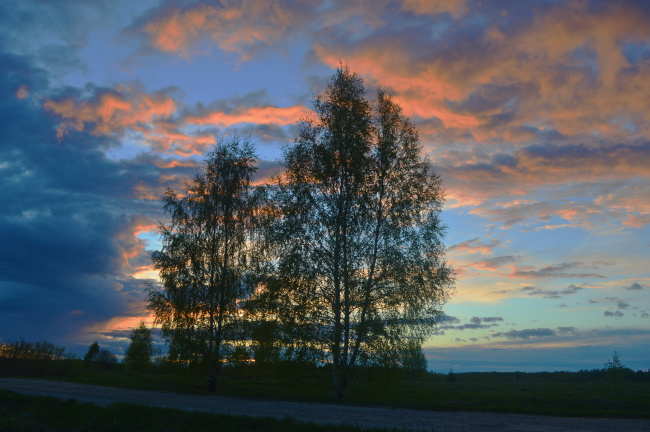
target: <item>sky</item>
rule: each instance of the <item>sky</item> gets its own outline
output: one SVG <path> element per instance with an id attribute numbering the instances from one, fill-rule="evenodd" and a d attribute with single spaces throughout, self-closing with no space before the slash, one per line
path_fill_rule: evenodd
<path id="1" fill-rule="evenodd" d="M 35 1 L 0 2 L 0 298 L 0 340 L 48 340 L 82 356 L 94 340 L 120 357 L 129 343 L 128 334 L 143 319 L 150 325 L 145 286 L 155 275 L 150 256 L 160 245 L 155 229 L 165 217 L 160 199 L 166 187 L 177 190 L 200 169 L 202 158 L 212 146 L 234 133 L 251 135 L 259 155 L 259 182 L 278 172 L 282 146 L 292 143 L 300 119 L 309 116 L 313 95 L 323 90 L 339 64 L 362 76 L 371 97 L 379 87 L 390 92 L 419 130 L 422 147 L 441 176 L 445 191 L 446 257 L 456 270 L 456 287 L 434 336 L 423 345 L 431 371 L 545 371 L 601 368 L 616 349 L 625 365 L 635 370 L 650 369 L 650 3 L 642 1 L 396 0 L 322 1 L 124 1 Z"/>

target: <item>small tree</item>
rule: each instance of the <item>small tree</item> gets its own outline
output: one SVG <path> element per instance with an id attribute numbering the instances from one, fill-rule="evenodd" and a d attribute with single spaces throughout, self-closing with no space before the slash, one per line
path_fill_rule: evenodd
<path id="1" fill-rule="evenodd" d="M 133 368 L 137 371 L 139 371 L 151 365 L 151 360 L 154 353 L 152 333 L 150 329 L 146 327 L 144 321 L 141 321 L 140 325 L 131 332 L 130 337 L 131 341 L 125 355 L 124 361 L 126 365 Z"/>
<path id="2" fill-rule="evenodd" d="M 606 371 L 618 371 L 626 369 L 626 368 L 622 363 L 620 359 L 620 356 L 616 350 L 614 350 L 612 354 L 612 358 L 606 362 L 605 362 L 604 366 Z"/>
<path id="3" fill-rule="evenodd" d="M 99 353 L 100 350 L 99 345 L 97 341 L 96 341 L 92 344 L 91 344 L 88 351 L 84 357 L 83 362 L 84 360 L 84 366 L 87 367 L 91 365 L 95 365 L 95 363 L 97 360 Z"/>
<path id="4" fill-rule="evenodd" d="M 208 153 L 204 162 L 204 172 L 197 174 L 193 181 L 186 183 L 186 188 L 180 196 L 169 188 L 162 199 L 165 211 L 171 216 L 170 224 L 160 224 L 159 230 L 162 240 L 162 250 L 151 254 L 155 267 L 160 273 L 161 285 L 149 287 L 149 309 L 155 313 L 155 322 L 162 324 L 162 332 L 169 346 L 169 358 L 205 364 L 209 373 L 208 388 L 213 392 L 216 388 L 216 380 L 222 360 L 233 347 L 233 342 L 242 339 L 241 330 L 244 300 L 250 296 L 254 288 L 252 281 L 246 274 L 251 258 L 251 232 L 257 207 L 252 180 L 256 170 L 256 155 L 251 143 L 234 136 Z"/>
<path id="5" fill-rule="evenodd" d="M 612 358 L 604 363 L 606 373 L 613 379 L 615 390 L 617 387 L 618 381 L 628 368 L 623 365 L 620 356 L 615 349 L 612 354 Z"/>
<path id="6" fill-rule="evenodd" d="M 97 356 L 97 363 L 101 368 L 106 369 L 112 369 L 117 363 L 117 357 L 112 353 L 106 349 L 100 349 L 100 350 Z"/>
<path id="7" fill-rule="evenodd" d="M 428 362 L 422 348 L 421 344 L 414 340 L 408 340 L 399 351 L 401 367 L 411 372 L 423 372 L 427 370 Z"/>
<path id="8" fill-rule="evenodd" d="M 100 349 L 99 345 L 96 340 L 89 348 L 88 352 L 84 357 L 84 367 L 91 367 L 95 368 L 100 367 L 105 369 L 109 369 L 113 367 L 117 362 L 116 356 L 106 349 Z"/>

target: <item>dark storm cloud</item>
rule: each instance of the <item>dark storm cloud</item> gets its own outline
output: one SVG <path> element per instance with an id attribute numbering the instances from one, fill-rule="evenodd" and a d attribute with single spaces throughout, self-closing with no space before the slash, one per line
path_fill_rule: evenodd
<path id="1" fill-rule="evenodd" d="M 0 291 L 4 311 L 0 316 L 0 338 L 47 338 L 58 343 L 64 343 L 85 328 L 120 314 L 139 313 L 143 298 L 143 283 L 126 275 L 132 264 L 143 262 L 148 254 L 132 233 L 148 218 L 142 215 L 158 215 L 159 203 L 135 199 L 133 189 L 140 183 L 156 184 L 161 171 L 152 165 L 146 167 L 133 162 L 116 162 L 105 158 L 104 150 L 114 145 L 109 137 L 94 137 L 81 133 L 73 133 L 60 143 L 56 137 L 56 122 L 30 94 L 22 98 L 16 95 L 21 86 L 27 86 L 35 95 L 54 91 L 48 87 L 48 74 L 41 69 L 32 66 L 28 58 L 5 53 L 0 56 L 0 199 L 3 203 L 0 214 Z"/>
<path id="2" fill-rule="evenodd" d="M 644 288 L 641 284 L 634 282 L 636 283 L 633 283 L 629 286 L 624 288 L 627 290 L 643 290 Z"/>
<path id="3" fill-rule="evenodd" d="M 76 54 L 85 47 L 91 31 L 101 24 L 105 24 L 116 16 L 115 2 L 111 0 L 101 0 L 90 2 L 74 0 L 62 0 L 55 2 L 42 2 L 16 1 L 0 2 L 0 14 L 2 25 L 0 25 L 0 48 L 3 52 L 20 55 L 29 54 L 36 54 L 33 59 L 35 64 L 45 67 L 52 73 L 68 72 L 72 70 L 84 69 L 84 61 Z"/>

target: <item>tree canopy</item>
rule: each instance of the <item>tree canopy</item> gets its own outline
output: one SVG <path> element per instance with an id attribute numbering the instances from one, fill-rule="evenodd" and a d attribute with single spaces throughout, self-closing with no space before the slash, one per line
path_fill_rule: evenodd
<path id="1" fill-rule="evenodd" d="M 149 307 L 155 314 L 156 323 L 162 324 L 162 333 L 169 344 L 169 358 L 206 363 L 210 377 L 210 389 L 214 390 L 214 381 L 224 354 L 233 349 L 233 342 L 241 340 L 241 301 L 250 295 L 254 287 L 251 280 L 246 278 L 247 260 L 249 253 L 249 234 L 254 221 L 256 198 L 251 182 L 256 171 L 256 154 L 249 140 L 234 136 L 210 150 L 204 161 L 203 172 L 197 173 L 193 181 L 186 183 L 186 193 L 179 195 L 169 188 L 163 198 L 164 208 L 171 218 L 169 224 L 160 224 L 159 231 L 162 241 L 162 250 L 152 253 L 155 268 L 160 272 L 161 285 L 149 289 Z"/>
<path id="2" fill-rule="evenodd" d="M 144 321 L 141 321 L 138 327 L 132 330 L 130 334 L 130 343 L 126 351 L 124 361 L 129 366 L 131 366 L 138 370 L 142 369 L 151 364 L 151 359 L 154 353 L 152 331 L 145 325 Z"/>
<path id="3" fill-rule="evenodd" d="M 256 157 L 250 142 L 234 137 L 210 151 L 204 162 L 204 171 L 186 184 L 187 194 L 179 195 L 169 188 L 162 200 L 171 223 L 159 225 L 163 249 L 151 255 L 162 282 L 149 290 L 149 304 L 169 345 L 169 358 L 207 363 L 212 385 L 223 358 L 247 360 L 250 351 L 260 363 L 283 359 L 332 363 L 334 397 L 343 398 L 355 365 L 401 366 L 416 371 L 427 367 L 421 344 L 431 334 L 454 285 L 453 271 L 444 258 L 443 237 L 446 229 L 440 219 L 444 196 L 441 181 L 421 147 L 416 127 L 403 115 L 401 107 L 381 88 L 371 100 L 361 78 L 341 65 L 324 91 L 313 98 L 314 118 L 301 121 L 295 142 L 283 149 L 282 172 L 271 184 L 253 187 Z"/>
<path id="4" fill-rule="evenodd" d="M 414 341 L 418 346 L 431 332 L 453 285 L 452 271 L 445 261 L 442 240 L 445 229 L 439 217 L 443 202 L 441 183 L 420 145 L 417 130 L 402 114 L 399 106 L 386 91 L 379 90 L 374 100 L 368 100 L 362 79 L 342 66 L 337 71 L 326 90 L 314 97 L 313 108 L 317 118 L 303 121 L 294 144 L 284 149 L 284 172 L 270 190 L 276 217 L 267 230 L 267 238 L 275 253 L 264 287 L 274 313 L 295 341 L 319 353 L 333 363 L 333 391 L 335 397 L 344 397 L 351 371 L 356 364 L 389 364 L 400 363 L 400 353 L 412 351 Z"/>

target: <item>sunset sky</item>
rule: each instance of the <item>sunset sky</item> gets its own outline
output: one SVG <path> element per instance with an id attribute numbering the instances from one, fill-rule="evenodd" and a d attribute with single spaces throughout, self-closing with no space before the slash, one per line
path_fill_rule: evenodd
<path id="1" fill-rule="evenodd" d="M 323 90 L 340 61 L 363 78 L 371 96 L 378 87 L 386 88 L 418 127 L 423 148 L 441 176 L 446 193 L 447 257 L 457 272 L 457 284 L 437 334 L 424 345 L 430 369 L 438 372 L 574 370 L 600 368 L 616 349 L 624 364 L 634 369 L 650 369 L 650 1 L 472 1 L 468 0 L 338 1 L 89 1 L 83 0 L 0 2 L 0 340 L 47 340 L 82 355 L 93 341 L 122 356 L 131 330 L 143 319 L 152 324 L 146 308 L 145 280 L 155 277 L 150 256 L 159 246 L 155 227 L 165 216 L 159 199 L 168 185 L 179 191 L 183 179 L 195 174 L 207 149 L 233 133 L 250 134 L 259 151 L 259 182 L 278 171 L 282 145 L 293 142 L 299 119 L 309 116 L 312 95 Z"/>

